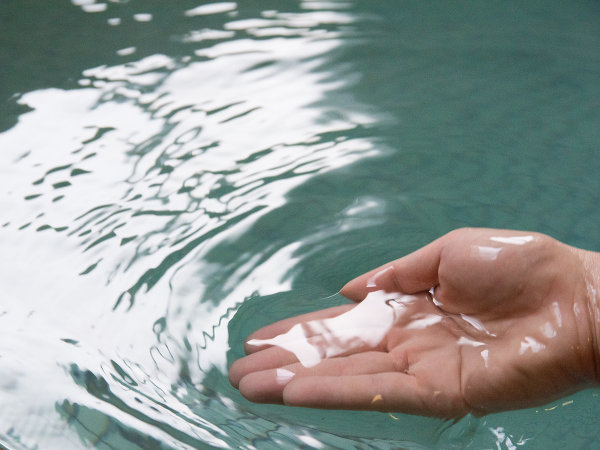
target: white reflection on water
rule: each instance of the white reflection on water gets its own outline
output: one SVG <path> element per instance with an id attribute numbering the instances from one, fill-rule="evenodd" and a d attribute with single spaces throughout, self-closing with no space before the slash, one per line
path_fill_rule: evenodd
<path id="1" fill-rule="evenodd" d="M 221 2 L 217 3 L 213 3 L 199 6 L 185 11 L 185 16 L 191 17 L 201 15 L 216 14 L 226 12 L 234 11 L 237 6 L 235 2 Z"/>
<path id="2" fill-rule="evenodd" d="M 290 330 L 273 338 L 267 339 L 251 339 L 248 344 L 254 346 L 278 346 L 294 354 L 300 363 L 306 367 L 313 367 L 324 359 L 331 358 L 361 349 L 370 348 L 376 348 L 383 340 L 393 326 L 406 314 L 410 305 L 418 300 L 418 296 L 380 291 L 372 291 L 353 309 L 333 318 L 311 321 L 294 325 Z M 424 319 L 412 321 L 408 328 L 424 328 L 441 320 L 440 316 L 432 316 Z"/>
<path id="3" fill-rule="evenodd" d="M 231 22 L 209 38 L 232 39 L 197 49 L 193 57 L 179 58 L 158 54 L 120 65 L 102 65 L 83 71 L 79 89 L 64 90 L 51 87 L 24 94 L 19 101 L 30 108 L 14 127 L 0 134 L 2 191 L 0 197 L 2 212 L 0 274 L 6 305 L 0 318 L 2 363 L 1 395 L 3 425 L 30 446 L 57 447 L 74 446 L 78 438 L 60 415 L 77 406 L 101 412 L 120 423 L 168 445 L 180 445 L 181 434 L 217 446 L 227 446 L 231 433 L 192 409 L 182 398 L 189 393 L 174 389 L 181 375 L 180 358 L 186 359 L 188 375 L 200 388 L 204 375 L 215 368 L 226 370 L 227 322 L 237 304 L 254 293 L 265 295 L 290 288 L 289 272 L 298 261 L 298 241 L 214 261 L 208 255 L 234 244 L 261 218 L 285 204 L 287 193 L 312 177 L 377 153 L 366 138 L 347 138 L 345 133 L 373 121 L 357 104 L 337 105 L 328 100 L 329 93 L 344 87 L 346 82 L 325 68 L 329 54 L 343 44 L 343 34 L 320 26 L 353 22 L 349 14 L 312 12 L 304 14 L 269 14 L 265 17 Z M 182 40 L 198 42 L 203 35 L 191 30 Z M 150 21 L 153 16 L 136 14 L 135 21 Z M 196 8 L 193 16 L 218 12 Z M 246 37 L 233 40 L 232 34 L 244 31 Z M 105 394 L 91 396 L 92 385 Z"/>

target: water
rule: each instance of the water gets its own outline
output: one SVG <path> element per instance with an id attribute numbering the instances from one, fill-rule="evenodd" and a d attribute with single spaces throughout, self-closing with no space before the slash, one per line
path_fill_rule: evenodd
<path id="1" fill-rule="evenodd" d="M 258 327 L 284 317 L 340 303 L 334 293 L 350 278 L 415 249 L 453 228 L 466 225 L 537 230 L 574 245 L 599 251 L 598 222 L 600 110 L 600 8 L 596 2 L 459 2 L 431 5 L 416 1 L 280 1 L 165 4 L 154 0 L 45 2 L 7 0 L 0 14 L 0 181 L 0 284 L 2 288 L 0 356 L 0 443 L 11 448 L 337 448 L 590 448 L 597 439 L 598 393 L 591 389 L 540 408 L 450 422 L 398 414 L 306 410 L 248 403 L 227 382 L 226 367 L 242 353 L 242 339 Z"/>

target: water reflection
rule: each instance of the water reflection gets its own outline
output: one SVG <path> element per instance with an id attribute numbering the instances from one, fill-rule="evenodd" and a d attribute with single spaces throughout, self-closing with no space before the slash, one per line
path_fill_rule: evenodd
<path id="1" fill-rule="evenodd" d="M 329 94 L 347 86 L 330 62 L 355 19 L 342 11 L 265 12 L 256 18 L 229 2 L 188 8 L 179 12 L 195 22 L 176 38 L 191 51 L 182 56 L 155 54 L 134 58 L 142 52 L 136 42 L 124 42 L 114 51 L 128 63 L 104 64 L 82 71 L 76 89 L 43 88 L 23 94 L 18 102 L 31 110 L 20 116 L 17 124 L 0 135 L 4 161 L 1 175 L 5 187 L 2 273 L 13 301 L 0 319 L 8 339 L 3 340 L 4 381 L 3 406 L 13 412 L 2 417 L 11 433 L 4 438 L 14 445 L 74 446 L 79 438 L 85 445 L 117 447 L 130 444 L 171 446 L 208 444 L 223 448 L 245 440 L 232 426 L 245 414 L 217 386 L 223 383 L 228 345 L 227 322 L 244 298 L 289 290 L 300 243 L 282 237 L 265 246 L 260 221 L 285 204 L 287 194 L 308 179 L 377 153 L 370 141 L 355 131 L 375 120 L 356 103 L 335 104 Z M 88 14 L 115 14 L 115 4 L 72 2 Z M 315 438 L 305 432 L 296 440 L 294 430 L 282 431 L 279 441 L 289 445 Z M 130 18 L 151 27 L 156 15 L 138 10 Z M 121 27 L 126 18 L 110 16 L 106 26 Z M 31 434 L 31 423 L 45 431 Z M 261 434 L 252 420 L 248 429 Z M 213 18 L 204 24 L 199 20 L 209 14 Z M 270 434 L 283 426 L 270 424 Z"/>
<path id="2" fill-rule="evenodd" d="M 304 323 L 298 323 L 285 333 L 269 339 L 250 339 L 247 344 L 253 347 L 274 346 L 284 349 L 294 354 L 299 362 L 305 367 L 312 367 L 320 363 L 324 359 L 361 351 L 378 348 L 392 327 L 400 321 L 409 323 L 408 328 L 423 328 L 430 324 L 437 323 L 440 316 L 430 316 L 401 320 L 406 316 L 412 316 L 409 312 L 412 304 L 418 301 L 418 296 L 382 291 L 371 291 L 364 300 L 351 310 L 332 318 L 315 320 Z M 283 377 L 288 381 L 292 378 L 284 373 Z"/>

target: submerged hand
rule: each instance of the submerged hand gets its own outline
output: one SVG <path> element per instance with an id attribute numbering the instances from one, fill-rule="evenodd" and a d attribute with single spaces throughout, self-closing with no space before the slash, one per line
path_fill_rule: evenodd
<path id="1" fill-rule="evenodd" d="M 332 308 L 277 322 L 254 333 L 246 345 L 247 356 L 235 362 L 230 369 L 230 380 L 249 400 L 321 408 L 381 410 L 455 418 L 468 413 L 479 415 L 497 411 L 539 405 L 597 382 L 598 368 L 596 288 L 598 284 L 598 254 L 575 249 L 542 234 L 490 229 L 461 229 L 450 233 L 415 252 L 354 279 L 342 289 L 341 294 L 359 303 Z"/>

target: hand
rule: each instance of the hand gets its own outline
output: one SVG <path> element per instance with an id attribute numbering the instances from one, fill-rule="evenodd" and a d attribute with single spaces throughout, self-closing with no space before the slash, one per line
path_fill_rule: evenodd
<path id="1" fill-rule="evenodd" d="M 542 234 L 490 229 L 461 229 L 452 232 L 411 254 L 358 277 L 344 286 L 340 293 L 359 304 L 344 305 L 277 322 L 253 333 L 246 345 L 247 356 L 235 362 L 230 369 L 230 380 L 248 400 L 318 408 L 393 411 L 443 417 L 459 417 L 470 412 L 475 415 L 542 404 L 574 391 L 597 383 L 599 358 L 595 327 L 598 319 L 596 300 L 598 254 L 573 248 Z"/>

